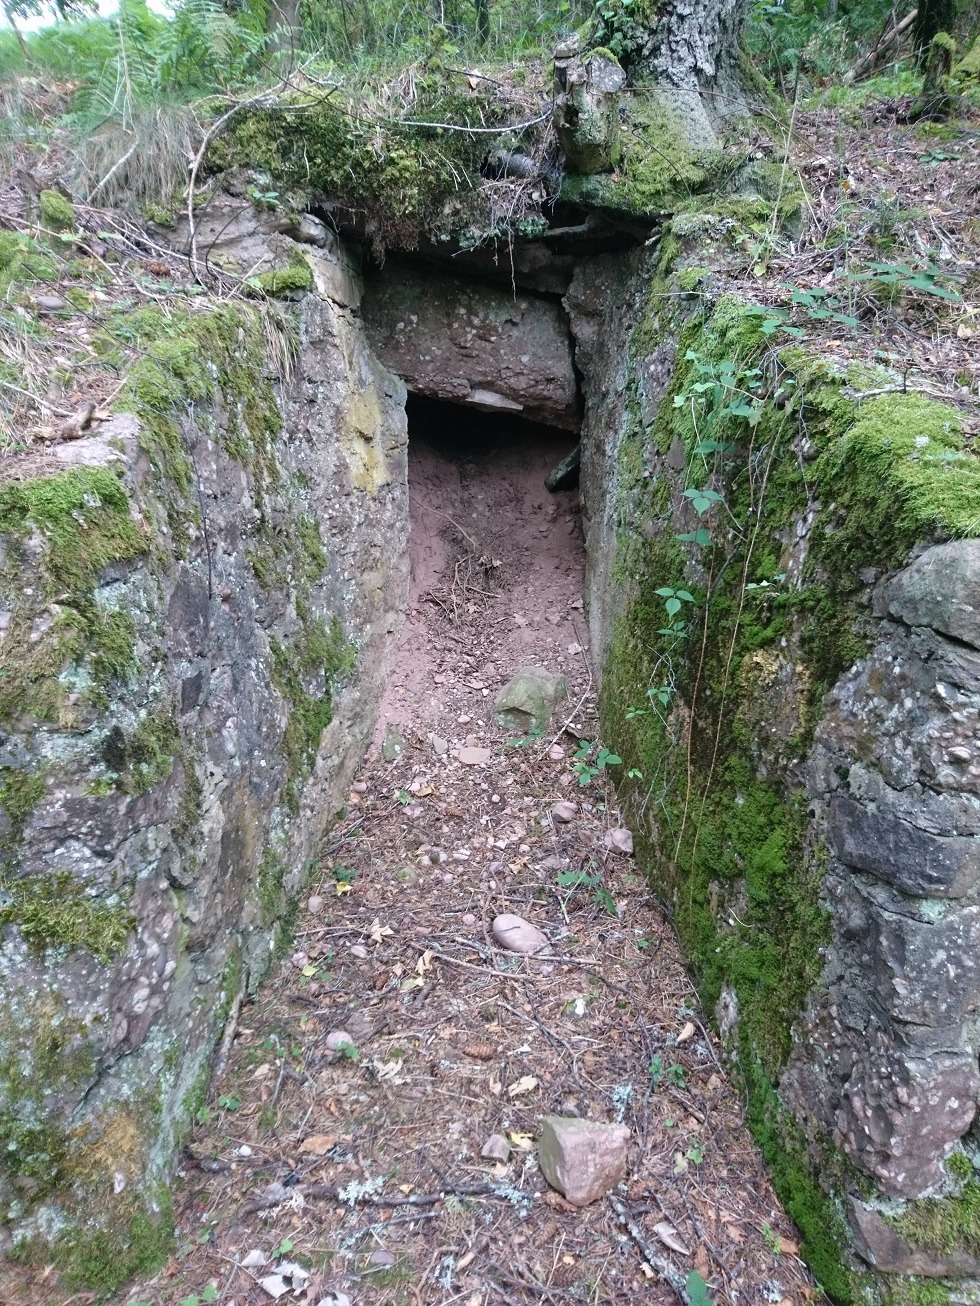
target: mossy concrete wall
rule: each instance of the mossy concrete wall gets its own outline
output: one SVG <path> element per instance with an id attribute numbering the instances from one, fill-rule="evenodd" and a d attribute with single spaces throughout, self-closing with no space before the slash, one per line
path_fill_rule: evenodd
<path id="1" fill-rule="evenodd" d="M 588 398 L 583 434 L 583 495 L 589 557 L 589 610 L 594 650 L 601 661 L 605 739 L 638 774 L 621 792 L 651 884 L 675 921 L 700 988 L 746 1090 L 750 1122 L 817 1278 L 835 1302 L 953 1300 L 980 1288 L 980 1223 L 972 1217 L 978 1072 L 980 817 L 976 723 L 980 702 L 979 469 L 956 411 L 915 395 L 879 394 L 895 382 L 883 374 L 839 374 L 783 343 L 752 305 L 703 292 L 704 224 L 681 221 L 631 267 L 609 258 L 582 265 L 567 298 Z"/>
<path id="2" fill-rule="evenodd" d="M 357 274 L 338 246 L 325 244 L 290 256 L 307 259 L 319 286 L 284 311 L 202 303 L 170 318 L 151 308 L 121 315 L 114 328 L 140 344 L 141 358 L 116 404 L 122 412 L 93 437 L 55 447 L 27 480 L 0 485 L 2 632 L 0 694 L 0 984 L 0 1209 L 5 1250 L 56 1262 L 88 1287 L 110 1287 L 160 1258 L 168 1237 L 168 1184 L 176 1149 L 206 1091 L 212 1052 L 236 995 L 259 982 L 272 960 L 320 833 L 345 801 L 348 783 L 366 745 L 406 593 L 406 440 L 403 387 L 369 353 L 357 315 Z"/>

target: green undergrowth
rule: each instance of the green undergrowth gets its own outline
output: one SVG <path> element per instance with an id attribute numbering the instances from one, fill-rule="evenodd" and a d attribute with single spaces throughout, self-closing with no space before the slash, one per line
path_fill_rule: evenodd
<path id="1" fill-rule="evenodd" d="M 966 446 L 958 412 L 918 395 L 880 395 L 861 401 L 861 390 L 881 387 L 881 375 L 841 374 L 767 338 L 758 314 L 730 297 L 707 309 L 678 307 L 655 278 L 646 315 L 632 334 L 631 356 L 635 365 L 673 332 L 680 336 L 673 380 L 653 420 L 644 420 L 638 400 L 629 403 L 619 453 L 616 576 L 623 598 L 604 675 L 602 701 L 606 735 L 640 779 L 628 791 L 640 856 L 670 908 L 708 1009 L 721 1000 L 736 1007 L 739 1063 L 749 1094 L 751 1120 L 781 1195 L 802 1233 L 804 1255 L 835 1303 L 852 1301 L 852 1275 L 841 1266 L 842 1220 L 818 1182 L 808 1148 L 779 1103 L 777 1084 L 792 1047 L 792 1027 L 820 973 L 830 925 L 820 895 L 827 855 L 809 827 L 806 798 L 790 778 L 809 748 L 827 690 L 868 646 L 868 580 L 902 564 L 918 541 L 974 535 L 980 528 L 980 463 Z M 800 572 L 791 541 L 813 512 Z"/>

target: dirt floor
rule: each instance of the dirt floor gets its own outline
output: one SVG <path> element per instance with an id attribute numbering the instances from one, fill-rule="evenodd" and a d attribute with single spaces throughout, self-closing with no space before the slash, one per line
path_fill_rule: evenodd
<path id="1" fill-rule="evenodd" d="M 583 547 L 575 492 L 549 496 L 542 479 L 568 448 L 567 438 L 517 431 L 494 438 L 486 426 L 452 410 L 450 423 L 417 415 L 411 444 L 413 602 L 376 743 L 352 791 L 347 819 L 332 834 L 286 956 L 257 1002 L 242 1009 L 228 1066 L 186 1152 L 177 1187 L 179 1250 L 163 1273 L 132 1291 L 129 1303 L 271 1302 L 318 1305 L 673 1302 L 693 1269 L 703 1276 L 716 1303 L 798 1303 L 818 1299 L 744 1122 L 743 1110 L 680 958 L 677 944 L 631 858 L 606 846 L 605 835 L 619 825 L 613 794 L 601 772 L 582 786 L 572 764 L 582 736 L 594 743 L 594 685 L 582 612 Z M 551 1112 L 626 1123 L 632 1132 L 628 1180 L 611 1196 L 578 1210 L 547 1186 L 536 1164 L 535 1138 L 540 1117 Z M 565 674 L 569 691 L 548 736 L 530 741 L 510 736 L 493 721 L 494 698 L 513 672 L 531 663 Z M 551 949 L 534 959 L 504 952 L 492 941 L 490 922 L 502 911 L 519 914 L 546 931 Z M 495 1132 L 512 1148 L 507 1162 L 480 1157 Z M 489 749 L 487 762 L 464 766 L 456 753 L 466 745 Z M 395 726 L 405 749 L 393 763 L 379 754 Z M 562 825 L 551 814 L 560 799 L 577 804 L 574 819 Z"/>

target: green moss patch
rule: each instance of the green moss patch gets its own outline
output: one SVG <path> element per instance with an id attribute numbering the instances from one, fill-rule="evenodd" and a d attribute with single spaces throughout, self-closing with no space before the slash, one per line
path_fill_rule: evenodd
<path id="1" fill-rule="evenodd" d="M 55 190 L 47 189 L 41 191 L 39 197 L 39 205 L 42 222 L 49 230 L 57 232 L 69 232 L 73 230 L 75 223 L 75 215 L 73 206 L 70 201 Z"/>
<path id="2" fill-rule="evenodd" d="M 287 801 L 294 807 L 298 806 L 300 786 L 314 765 L 323 732 L 332 719 L 332 691 L 335 679 L 353 666 L 354 652 L 337 621 L 328 626 L 323 622 L 314 620 L 305 625 L 301 635 L 289 646 L 271 640 L 273 659 L 273 683 L 287 701 L 289 716 L 282 743 L 287 769 Z"/>
<path id="3" fill-rule="evenodd" d="M 216 167 L 245 167 L 261 171 L 300 206 L 316 197 L 326 197 L 356 211 L 369 212 L 381 235 L 407 248 L 414 246 L 423 230 L 446 228 L 445 205 L 477 191 L 481 184 L 480 165 L 488 150 L 494 149 L 494 136 L 482 130 L 500 123 L 502 131 L 510 119 L 510 108 L 483 88 L 471 91 L 457 79 L 446 80 L 431 70 L 418 83 L 416 100 L 401 121 L 391 116 L 390 104 L 375 116 L 363 109 L 369 92 L 362 89 L 355 96 L 339 90 L 331 96 L 294 94 L 275 107 L 245 113 L 230 134 L 211 148 L 211 164 Z M 437 124 L 480 127 L 473 135 Z"/>
<path id="4" fill-rule="evenodd" d="M 129 906 L 104 904 L 91 897 L 69 872 L 63 871 L 51 876 L 34 876 L 0 882 L 0 927 L 16 923 L 29 947 L 40 954 L 51 948 L 86 949 L 105 962 L 111 961 L 123 951 L 135 922 Z"/>

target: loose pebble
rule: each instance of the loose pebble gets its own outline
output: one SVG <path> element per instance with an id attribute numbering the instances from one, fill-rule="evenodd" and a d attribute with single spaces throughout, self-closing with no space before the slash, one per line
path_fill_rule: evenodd
<path id="1" fill-rule="evenodd" d="M 292 954 L 290 961 L 294 968 L 302 970 L 308 963 L 309 959 L 307 954 L 302 951 L 297 951 Z"/>
<path id="2" fill-rule="evenodd" d="M 491 755 L 491 749 L 471 746 L 463 746 L 457 750 L 456 756 L 463 765 L 482 765 L 490 761 Z"/>
<path id="3" fill-rule="evenodd" d="M 552 808 L 551 813 L 553 818 L 556 822 L 564 824 L 570 823 L 575 819 L 578 810 L 576 804 L 568 800 L 556 803 Z"/>
<path id="4" fill-rule="evenodd" d="M 319 895 L 314 894 L 310 896 L 307 902 L 307 911 L 314 916 L 322 912 L 324 905 L 324 899 Z"/>
<path id="5" fill-rule="evenodd" d="M 620 853 L 627 856 L 632 856 L 634 851 L 633 836 L 627 828 L 616 828 L 606 832 L 603 841 L 606 848 Z"/>
<path id="6" fill-rule="evenodd" d="M 478 918 L 472 913 L 466 913 L 462 918 L 462 923 L 467 926 L 471 926 L 475 924 Z"/>
<path id="7" fill-rule="evenodd" d="M 367 948 L 360 944 L 351 945 L 351 954 L 359 959 L 367 959 L 369 955 Z"/>
<path id="8" fill-rule="evenodd" d="M 344 1046 L 353 1044 L 354 1040 L 350 1034 L 344 1030 L 332 1030 L 327 1035 L 325 1040 L 326 1048 L 331 1051 L 335 1051 L 339 1050 Z"/>
<path id="9" fill-rule="evenodd" d="M 484 1158 L 505 1163 L 510 1160 L 511 1147 L 507 1139 L 498 1132 L 488 1137 L 481 1150 L 480 1156 Z"/>

